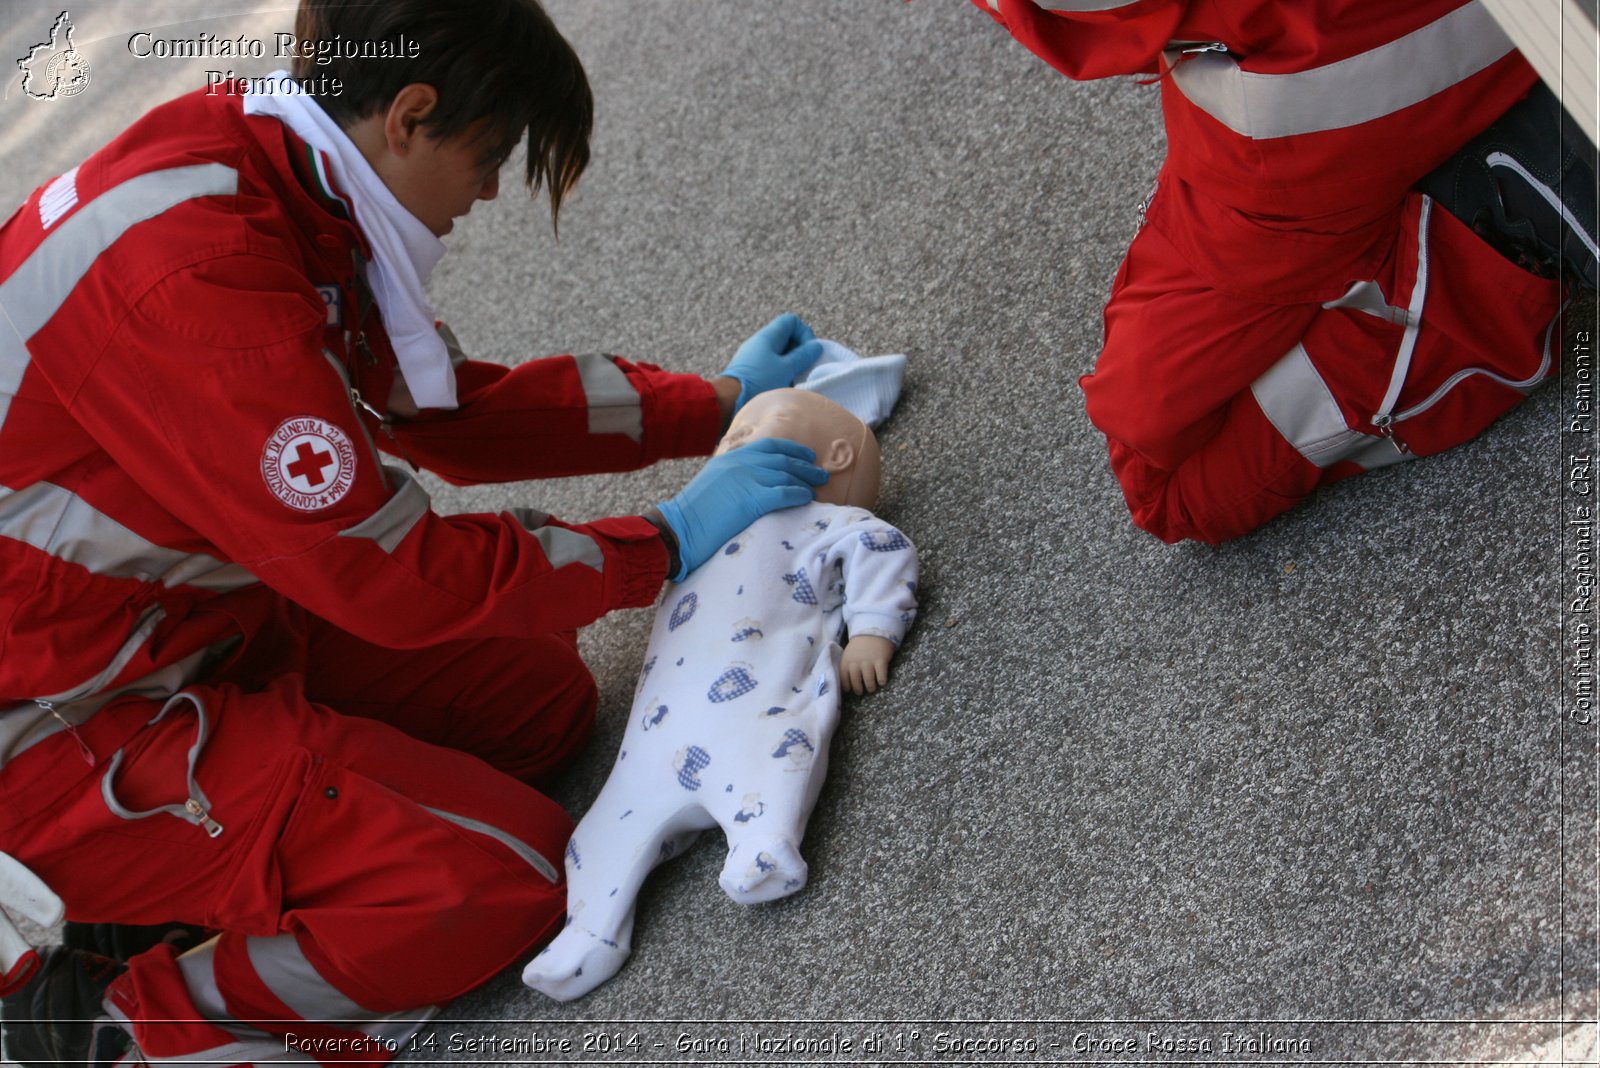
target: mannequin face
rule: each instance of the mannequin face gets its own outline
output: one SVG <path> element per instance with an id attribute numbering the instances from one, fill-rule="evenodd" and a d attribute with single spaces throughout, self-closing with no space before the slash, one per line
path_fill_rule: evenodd
<path id="1" fill-rule="evenodd" d="M 757 395 L 738 412 L 716 450 L 716 455 L 761 438 L 784 438 L 804 444 L 816 453 L 818 466 L 829 472 L 830 480 L 816 492 L 818 501 L 871 509 L 876 503 L 880 473 L 879 451 L 870 430 L 846 409 L 814 392 L 796 389 L 778 389 Z"/>

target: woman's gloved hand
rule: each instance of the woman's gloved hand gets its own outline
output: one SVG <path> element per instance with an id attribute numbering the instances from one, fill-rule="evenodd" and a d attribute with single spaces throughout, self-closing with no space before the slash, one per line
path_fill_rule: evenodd
<path id="1" fill-rule="evenodd" d="M 787 387 L 809 372 L 821 356 L 823 349 L 810 327 L 795 314 L 787 313 L 775 318 L 740 346 L 733 359 L 721 375 L 739 381 L 741 389 L 732 409 L 734 413 L 753 397 L 768 390 Z"/>
<path id="2" fill-rule="evenodd" d="M 825 483 L 829 474 L 815 464 L 814 450 L 783 438 L 764 438 L 714 457 L 676 496 L 656 506 L 662 521 L 676 543 L 679 565 L 670 578 L 680 582 L 728 541 L 767 512 L 808 503 L 815 497 L 815 488 Z"/>

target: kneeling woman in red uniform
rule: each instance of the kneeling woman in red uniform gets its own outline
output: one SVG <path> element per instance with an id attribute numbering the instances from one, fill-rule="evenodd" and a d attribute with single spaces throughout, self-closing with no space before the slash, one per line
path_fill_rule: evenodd
<path id="1" fill-rule="evenodd" d="M 553 217 L 587 163 L 593 101 L 579 60 L 534 0 L 306 0 L 296 29 L 302 42 L 395 43 L 382 59 L 338 46 L 297 61 L 296 73 L 201 90 L 158 107 L 81 165 L 35 191 L 0 230 L 0 847 L 45 882 L 77 924 L 192 924 L 208 936 L 183 954 L 167 942 L 119 961 L 69 948 L 16 963 L 4 1012 L 8 1054 L 19 1061 L 255 1062 L 295 1051 L 317 1061 L 388 1055 L 441 1005 L 527 955 L 561 923 L 567 816 L 533 787 L 585 738 L 597 699 L 574 632 L 612 609 L 643 605 L 761 513 L 807 501 L 825 477 L 810 451 L 787 441 L 727 455 L 650 514 L 571 525 L 530 508 L 494 514 L 436 515 L 413 467 L 461 484 L 626 470 L 669 457 L 709 455 L 734 411 L 756 392 L 790 384 L 821 351 L 802 321 L 783 315 L 741 346 L 723 375 L 710 381 L 607 355 L 557 355 L 509 367 L 467 359 L 435 320 L 422 290 L 455 218 L 496 195 L 501 164 L 525 136 L 529 188 L 549 192 Z"/>

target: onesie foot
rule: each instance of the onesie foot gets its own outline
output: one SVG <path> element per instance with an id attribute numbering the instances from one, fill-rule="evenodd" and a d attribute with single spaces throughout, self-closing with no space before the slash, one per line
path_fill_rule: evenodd
<path id="1" fill-rule="evenodd" d="M 808 874 L 808 866 L 793 843 L 785 840 L 761 844 L 743 843 L 731 851 L 720 877 L 720 884 L 733 900 L 742 904 L 754 904 L 779 899 L 795 892 L 805 885 Z"/>
<path id="2" fill-rule="evenodd" d="M 569 924 L 545 949 L 526 965 L 522 974 L 523 983 L 558 1001 L 571 1001 L 586 994 L 617 973 L 629 955 L 629 949 L 617 943 L 604 939 L 575 924 Z"/>

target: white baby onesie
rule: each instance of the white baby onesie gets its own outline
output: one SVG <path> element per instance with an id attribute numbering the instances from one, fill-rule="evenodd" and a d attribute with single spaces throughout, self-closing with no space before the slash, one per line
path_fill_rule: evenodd
<path id="1" fill-rule="evenodd" d="M 731 847 L 719 882 L 735 901 L 750 903 L 780 898 L 804 886 L 808 868 L 797 849 L 825 775 L 827 751 L 839 715 L 840 634 L 881 636 L 899 644 L 915 617 L 916 553 L 906 536 L 863 509 L 815 503 L 767 514 L 729 542 L 681 584 L 669 588 L 659 607 L 620 753 L 606 785 L 577 827 L 566 852 L 568 926 L 523 970 L 524 983 L 560 1001 L 578 998 L 615 974 L 629 954 L 636 896 L 649 870 L 685 847 L 700 831 L 720 824 Z"/>

